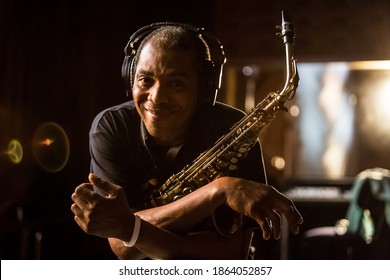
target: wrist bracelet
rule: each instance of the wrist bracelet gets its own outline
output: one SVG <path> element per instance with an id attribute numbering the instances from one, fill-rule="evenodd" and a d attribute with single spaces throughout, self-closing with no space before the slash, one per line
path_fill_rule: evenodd
<path id="1" fill-rule="evenodd" d="M 124 246 L 129 247 L 133 247 L 135 244 L 139 236 L 140 229 L 141 223 L 141 219 L 138 215 L 134 215 L 135 219 L 134 223 L 134 227 L 133 231 L 132 236 L 129 242 L 127 242 L 123 241 Z"/>

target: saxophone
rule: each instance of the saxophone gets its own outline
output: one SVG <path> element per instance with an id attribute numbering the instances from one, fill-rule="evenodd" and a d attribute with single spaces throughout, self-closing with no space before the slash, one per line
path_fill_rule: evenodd
<path id="1" fill-rule="evenodd" d="M 230 131 L 215 142 L 214 146 L 202 153 L 195 159 L 191 165 L 187 165 L 179 172 L 171 176 L 161 187 L 150 194 L 148 206 L 153 207 L 167 204 L 177 200 L 212 181 L 220 177 L 225 176 L 231 171 L 237 169 L 237 165 L 238 161 L 244 158 L 249 150 L 257 143 L 259 134 L 262 128 L 266 126 L 272 121 L 279 110 L 287 111 L 284 103 L 294 97 L 299 81 L 296 63 L 293 51 L 293 39 L 295 36 L 294 26 L 286 13 L 282 11 L 282 25 L 275 27 L 281 31 L 276 34 L 281 37 L 285 45 L 286 61 L 286 79 L 284 87 L 281 91 L 273 92 L 269 93 L 266 98 L 259 103 L 242 119 L 233 126 Z"/>

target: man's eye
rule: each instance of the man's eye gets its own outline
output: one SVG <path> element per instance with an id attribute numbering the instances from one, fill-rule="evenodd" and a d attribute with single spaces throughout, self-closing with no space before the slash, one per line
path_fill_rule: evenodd
<path id="1" fill-rule="evenodd" d="M 153 84 L 153 80 L 150 78 L 146 77 L 142 77 L 138 79 L 139 84 L 143 87 L 147 87 L 152 85 Z"/>
<path id="2" fill-rule="evenodd" d="M 180 80 L 173 80 L 175 81 L 171 81 L 171 87 L 176 88 L 183 88 L 184 86 L 184 82 Z"/>

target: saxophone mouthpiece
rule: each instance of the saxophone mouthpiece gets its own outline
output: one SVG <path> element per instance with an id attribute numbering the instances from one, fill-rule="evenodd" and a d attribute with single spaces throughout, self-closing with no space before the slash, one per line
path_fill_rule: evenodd
<path id="1" fill-rule="evenodd" d="M 284 43 L 293 43 L 293 38 L 295 37 L 295 33 L 294 26 L 292 23 L 291 17 L 290 16 L 288 12 L 284 11 L 282 11 L 282 23 L 280 28 L 281 30 L 280 35 L 283 39 Z"/>
<path id="2" fill-rule="evenodd" d="M 282 24 L 286 22 L 291 22 L 291 19 L 289 13 L 285 11 L 282 11 Z"/>

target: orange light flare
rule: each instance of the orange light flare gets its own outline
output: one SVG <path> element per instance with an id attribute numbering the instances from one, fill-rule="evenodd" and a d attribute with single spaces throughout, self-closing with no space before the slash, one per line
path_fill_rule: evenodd
<path id="1" fill-rule="evenodd" d="M 46 138 L 46 139 L 38 143 L 41 145 L 50 146 L 53 142 L 54 144 L 54 139 Z"/>

